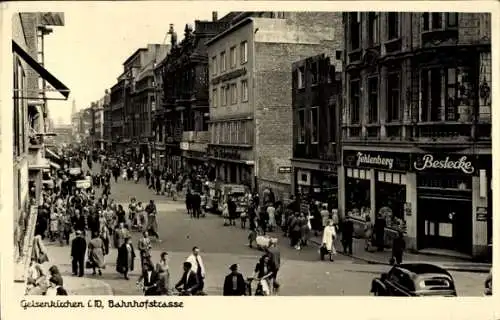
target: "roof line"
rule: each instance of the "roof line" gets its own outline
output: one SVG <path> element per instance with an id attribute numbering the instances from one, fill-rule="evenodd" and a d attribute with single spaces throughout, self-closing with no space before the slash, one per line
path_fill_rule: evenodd
<path id="1" fill-rule="evenodd" d="M 224 37 L 230 33 L 240 28 L 253 21 L 253 17 L 248 17 L 239 22 L 220 33 L 214 37 L 208 40 L 205 44 L 208 46 Z"/>

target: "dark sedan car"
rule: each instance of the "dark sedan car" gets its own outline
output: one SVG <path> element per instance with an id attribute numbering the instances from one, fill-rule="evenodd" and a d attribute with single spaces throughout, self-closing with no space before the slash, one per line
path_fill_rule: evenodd
<path id="1" fill-rule="evenodd" d="M 436 265 L 421 263 L 408 263 L 394 266 L 388 273 L 383 273 L 380 278 L 376 278 L 372 280 L 371 293 L 376 296 L 448 296 L 452 297 L 457 296 L 454 280 L 448 271 Z"/>

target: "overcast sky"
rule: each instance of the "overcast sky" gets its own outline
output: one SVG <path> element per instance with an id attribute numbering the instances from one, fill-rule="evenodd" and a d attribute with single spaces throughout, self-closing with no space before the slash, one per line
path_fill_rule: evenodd
<path id="1" fill-rule="evenodd" d="M 100 99 L 104 94 L 104 90 L 113 86 L 123 69 L 122 63 L 139 47 L 144 47 L 149 43 L 163 43 L 170 23 L 173 23 L 179 39 L 182 40 L 184 27 L 186 23 L 194 25 L 194 20 L 210 20 L 212 16 L 212 9 L 208 6 L 201 8 L 187 10 L 181 6 L 173 5 L 157 7 L 145 5 L 123 6 L 112 6 L 100 4 L 87 7 L 83 15 L 81 8 L 75 7 L 64 10 L 65 16 L 65 27 L 54 27 L 54 32 L 46 37 L 45 58 L 45 67 L 71 89 L 71 93 L 69 101 L 49 101 L 49 111 L 52 117 L 57 123 L 59 119 L 66 123 L 70 122 L 72 98 L 76 101 L 77 109 L 89 107 L 90 102 Z M 219 17 L 228 12 L 219 11 Z"/>

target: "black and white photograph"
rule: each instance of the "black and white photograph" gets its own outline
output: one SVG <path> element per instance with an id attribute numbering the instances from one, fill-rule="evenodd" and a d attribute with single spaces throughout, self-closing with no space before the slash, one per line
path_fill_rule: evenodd
<path id="1" fill-rule="evenodd" d="M 13 120 L 2 119 L 2 141 L 13 149 L 2 149 L 2 177 L 13 166 L 9 201 L 2 200 L 3 215 L 13 214 L 13 291 L 20 300 L 32 296 L 50 296 L 53 301 L 71 296 L 182 296 L 237 296 L 476 297 L 485 299 L 492 294 L 493 218 L 492 104 L 493 85 L 492 48 L 492 13 L 436 11 L 376 11 L 368 6 L 362 11 L 310 11 L 305 4 L 304 10 L 260 11 L 193 2 L 158 6 L 130 2 L 101 4 L 97 1 L 86 6 L 54 6 L 54 10 L 23 10 L 2 17 L 11 22 L 10 61 L 13 67 L 11 97 L 2 104 Z"/>

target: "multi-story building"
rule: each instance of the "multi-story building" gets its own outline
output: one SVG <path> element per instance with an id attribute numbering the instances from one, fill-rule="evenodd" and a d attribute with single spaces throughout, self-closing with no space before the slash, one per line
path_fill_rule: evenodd
<path id="1" fill-rule="evenodd" d="M 340 134 L 340 116 L 342 97 L 341 69 L 336 69 L 335 65 L 331 64 L 329 56 L 323 54 L 310 57 L 292 64 L 292 89 L 293 125 L 293 149 L 292 168 L 284 167 L 278 170 L 283 174 L 292 173 L 292 189 L 295 195 L 299 195 L 301 203 L 315 202 L 328 203 L 331 208 L 338 208 L 338 170 L 341 161 Z M 336 51 L 332 51 L 334 61 L 342 57 L 343 46 Z"/>
<path id="2" fill-rule="evenodd" d="M 37 207 L 41 200 L 40 196 L 43 170 L 50 168 L 51 163 L 44 157 L 47 151 L 44 144 L 48 100 L 57 98 L 47 97 L 47 89 L 48 83 L 61 94 L 65 101 L 69 95 L 69 89 L 47 70 L 44 66 L 44 56 L 43 45 L 44 37 L 53 31 L 49 26 L 64 26 L 64 16 L 60 13 L 19 13 L 13 15 L 12 23 L 13 31 L 12 37 L 13 67 L 13 119 L 12 123 L 13 141 L 13 185 L 1 187 L 6 189 L 13 187 L 14 195 L 11 209 L 14 221 L 14 242 L 15 282 L 24 283 L 26 272 L 31 257 L 32 243 L 37 216 Z M 11 206 L 10 199 L 2 198 L 0 202 L 6 208 Z M 17 287 L 20 291 L 25 289 L 23 285 Z M 12 181 L 3 177 L 2 181 Z M 3 172 L 3 176 L 9 176 Z"/>
<path id="3" fill-rule="evenodd" d="M 153 111 L 156 107 L 154 68 L 157 62 L 162 61 L 166 56 L 171 46 L 160 44 L 149 44 L 145 53 L 144 64 L 139 70 L 135 80 L 135 90 L 131 91 L 132 97 L 131 103 L 136 126 L 135 127 L 136 132 L 134 138 L 138 143 L 138 149 L 137 153 L 142 160 L 146 161 L 150 161 L 152 156 L 153 144 L 154 139 L 152 123 L 153 121 Z"/>
<path id="4" fill-rule="evenodd" d="M 109 118 L 110 124 L 106 126 L 110 128 L 111 136 L 111 150 L 117 153 L 124 151 L 125 147 L 124 143 L 125 131 L 125 106 L 127 93 L 126 92 L 126 85 L 125 87 L 126 80 L 123 75 L 118 78 L 117 82 L 110 90 L 110 115 L 107 119 Z"/>
<path id="5" fill-rule="evenodd" d="M 342 120 L 343 142 L 343 168 L 339 174 L 339 190 L 346 190 L 340 202 L 341 211 L 358 216 L 365 212 L 373 217 L 380 213 L 387 217 L 389 242 L 393 231 L 406 230 L 408 248 L 416 250 L 445 249 L 476 257 L 486 255 L 491 234 L 492 201 L 491 182 L 492 173 L 491 138 L 491 14 L 475 13 L 430 12 L 418 13 L 392 12 L 352 12 L 345 14 L 345 101 Z"/>
<path id="6" fill-rule="evenodd" d="M 206 164 L 206 154 L 208 139 L 208 119 L 209 115 L 208 88 L 208 62 L 205 42 L 229 26 L 225 18 L 218 20 L 215 12 L 212 21 L 195 21 L 194 33 L 191 26 L 186 25 L 184 32 L 184 38 L 179 44 L 172 25 L 171 35 L 172 43 L 171 49 L 164 64 L 164 122 L 160 120 L 156 131 L 158 138 L 161 134 L 165 142 L 165 161 L 159 165 L 170 167 L 177 172 L 182 169 Z"/>
<path id="7" fill-rule="evenodd" d="M 104 150 L 104 107 L 106 99 L 106 95 L 99 100 L 95 102 L 93 110 L 92 109 L 93 115 L 93 128 L 92 133 L 94 137 L 94 143 L 93 147 L 100 150 Z"/>
<path id="8" fill-rule="evenodd" d="M 271 187 L 278 197 L 288 197 L 291 185 L 291 175 L 280 173 L 280 167 L 291 167 L 292 149 L 292 94 L 290 89 L 292 85 L 291 63 L 310 56 L 323 53 L 330 53 L 340 47 L 343 40 L 341 28 L 335 27 L 337 23 L 341 23 L 341 13 L 315 12 L 245 12 L 234 18 L 232 26 L 212 39 L 207 43 L 208 47 L 210 71 L 210 125 L 211 139 L 208 152 L 210 160 L 216 168 L 218 178 L 224 181 L 245 184 L 260 188 Z"/>
<path id="9" fill-rule="evenodd" d="M 103 140 L 104 148 L 107 150 L 111 150 L 112 134 L 112 116 L 111 101 L 111 97 L 110 90 L 106 89 L 105 92 L 103 107 Z"/>

